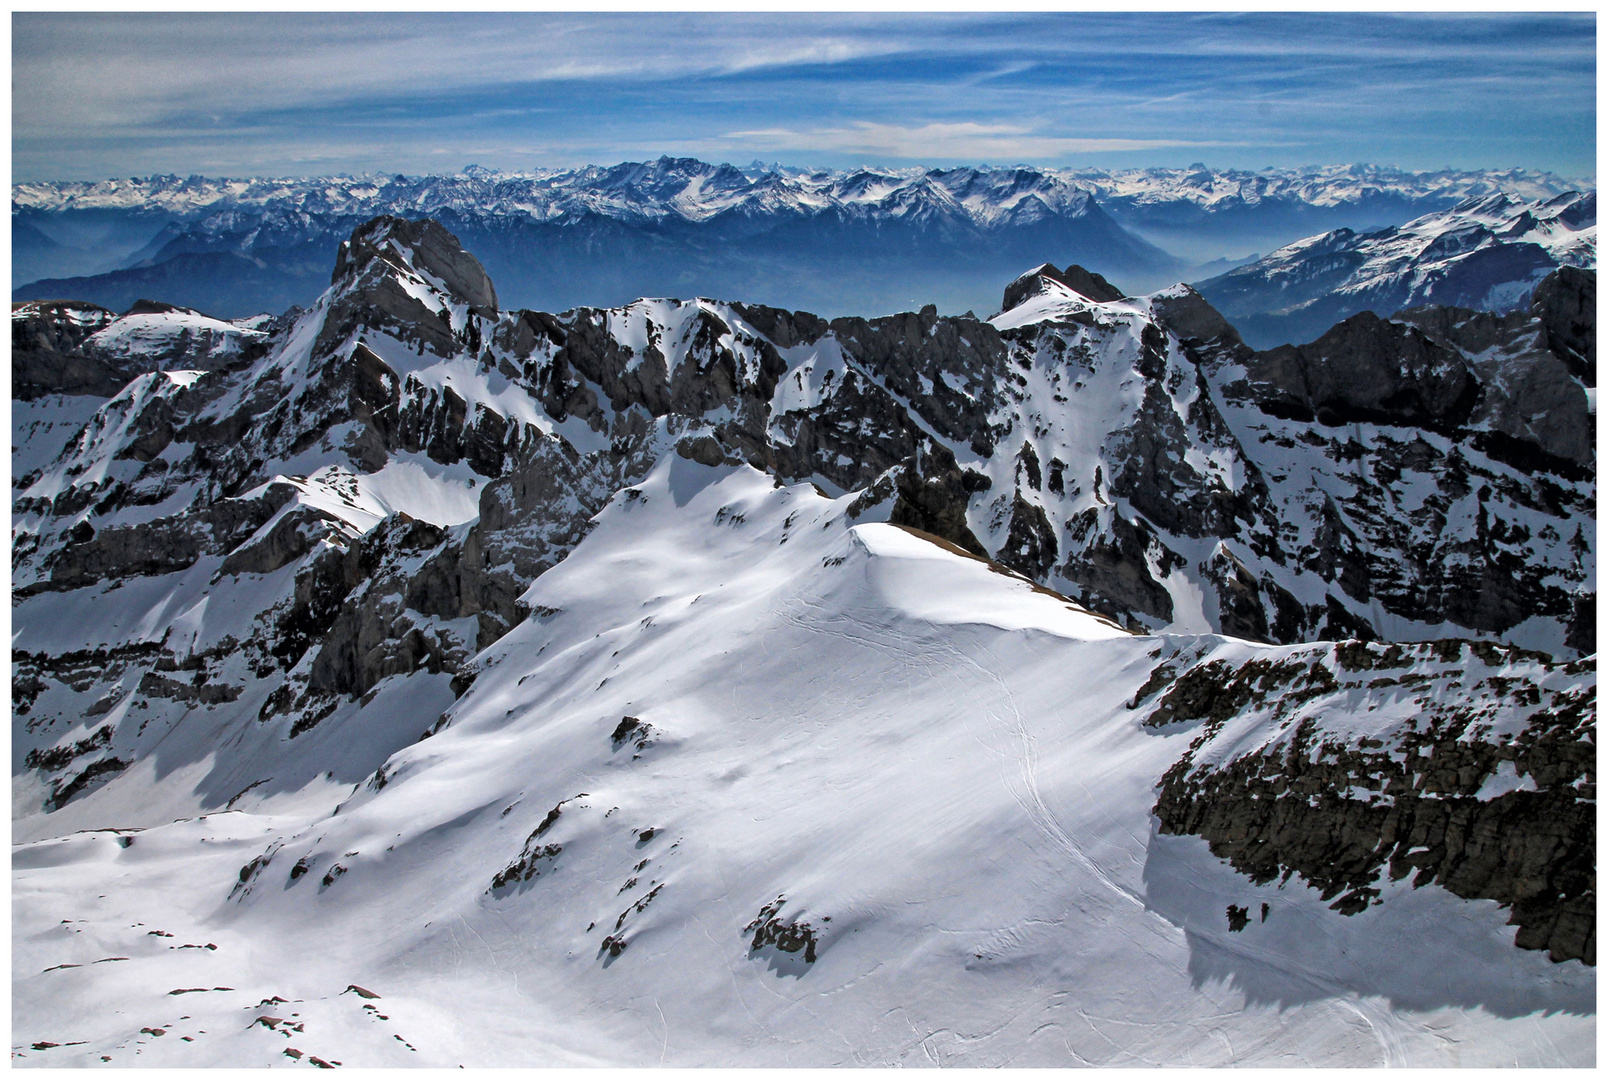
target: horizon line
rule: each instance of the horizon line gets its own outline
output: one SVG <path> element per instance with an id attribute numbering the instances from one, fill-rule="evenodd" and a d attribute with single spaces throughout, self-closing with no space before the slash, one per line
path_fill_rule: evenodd
<path id="1" fill-rule="evenodd" d="M 808 174 L 851 174 L 857 172 L 880 172 L 890 174 L 953 171 L 970 168 L 981 171 L 1029 170 L 1044 173 L 1105 173 L 1111 175 L 1182 173 L 1203 169 L 1214 174 L 1298 174 L 1336 169 L 1363 168 L 1412 176 L 1530 173 L 1570 181 L 1588 181 L 1595 185 L 1595 175 L 1572 175 L 1524 164 L 1482 168 L 1461 168 L 1449 165 L 1424 170 L 1368 161 L 1313 162 L 1296 165 L 1269 165 L 1258 168 L 1212 165 L 1199 161 L 1186 166 L 1136 166 L 1109 168 L 1096 165 L 1046 165 L 1023 162 L 996 164 L 985 162 L 946 164 L 866 164 L 844 167 L 793 164 L 776 160 L 766 161 L 756 158 L 746 164 L 664 153 L 656 158 L 626 159 L 611 163 L 595 162 L 573 165 L 536 166 L 529 169 L 508 169 L 471 162 L 455 170 L 412 172 L 386 170 L 248 174 L 152 172 L 147 174 L 108 175 L 93 179 L 51 179 L 13 180 L 12 188 L 30 185 L 95 184 L 120 181 L 189 180 L 288 180 L 401 178 L 405 180 L 469 176 L 478 172 L 513 178 L 533 178 L 548 174 L 684 161 L 739 171 L 758 169 L 770 172 L 792 170 Z"/>

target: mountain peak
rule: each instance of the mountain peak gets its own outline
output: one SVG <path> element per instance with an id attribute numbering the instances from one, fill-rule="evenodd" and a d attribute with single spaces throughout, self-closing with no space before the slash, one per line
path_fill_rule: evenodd
<path id="1" fill-rule="evenodd" d="M 420 274 L 432 285 L 486 317 L 494 317 L 499 308 L 495 288 L 480 262 L 465 250 L 456 236 L 432 219 L 414 221 L 383 214 L 356 228 L 349 241 L 342 242 L 331 281 L 333 285 L 356 278 L 377 261 Z"/>
<path id="2" fill-rule="evenodd" d="M 1053 281 L 1094 302 L 1111 302 L 1125 299 L 1125 295 L 1102 276 L 1075 264 L 1069 265 L 1064 272 L 1046 263 L 1022 275 L 1009 284 L 1004 293 L 1002 311 L 1010 311 L 1027 300 L 1046 291 L 1046 282 Z"/>
<path id="3" fill-rule="evenodd" d="M 1190 285 L 1182 283 L 1150 295 L 1151 310 L 1156 320 L 1184 341 L 1212 341 L 1234 346 L 1243 344 L 1239 334 L 1217 309 Z"/>
<path id="4" fill-rule="evenodd" d="M 168 314 L 173 313 L 199 315 L 201 313 L 192 308 L 160 301 L 142 298 L 135 301 L 123 314 L 124 316 L 144 314 Z"/>
<path id="5" fill-rule="evenodd" d="M 1595 997 L 1596 494 L 1592 401 L 1572 376 L 1594 349 L 1595 274 L 1559 271 L 1530 316 L 1431 310 L 1414 326 L 1361 315 L 1311 347 L 1251 353 L 1188 285 L 1129 299 L 1085 267 L 1040 265 L 1017 284 L 1043 290 L 994 323 L 921 311 L 842 319 L 704 298 L 476 316 L 465 300 L 491 285 L 446 228 L 392 217 L 348 223 L 336 282 L 299 318 L 206 327 L 196 315 L 14 314 L 13 493 L 13 760 L 19 1056 L 50 1064 L 129 1059 L 436 1067 L 542 1054 L 561 1025 L 568 1055 L 615 1064 L 806 1063 L 911 1061 L 919 1031 L 1001 1031 L 987 1046 L 935 1040 L 931 1056 L 962 1064 L 1124 1063 L 1200 1046 L 1238 1065 L 1338 1046 L 1344 1064 L 1378 1062 L 1380 1043 L 1356 1036 L 1358 1000 L 1406 1061 L 1434 1060 L 1450 1036 L 1468 1058 L 1592 1061 Z M 1069 998 L 1112 1019 L 1072 1042 L 1032 1038 Z M 132 1040 L 126 1021 L 79 1015 L 85 995 L 112 995 L 174 1039 Z M 477 1027 L 529 1040 L 465 1047 L 432 1033 Z M 464 994 L 517 968 L 539 992 Z M 289 926 L 317 964 L 275 968 Z M 897 1007 L 910 1023 L 844 1042 Z M 604 984 L 615 988 L 617 1022 L 595 1022 Z M 1450 994 L 1439 977 L 1447 956 L 1469 961 Z M 1067 255 L 1071 245 L 1040 229 L 1034 247 Z"/>

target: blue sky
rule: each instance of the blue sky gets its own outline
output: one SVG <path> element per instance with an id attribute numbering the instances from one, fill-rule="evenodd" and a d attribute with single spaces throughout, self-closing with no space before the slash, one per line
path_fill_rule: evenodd
<path id="1" fill-rule="evenodd" d="M 161 172 L 239 175 L 454 171 L 472 162 L 507 169 L 613 162 L 669 154 L 745 163 L 755 159 L 801 165 L 1019 163 L 1117 168 L 1202 162 L 1221 167 L 1371 162 L 1417 169 L 1528 167 L 1584 178 L 1595 177 L 1595 15 L 1210 14 L 1153 12 L 1136 14 L 908 15 L 563 14 L 387 15 L 13 14 L 13 179 L 90 179 Z"/>

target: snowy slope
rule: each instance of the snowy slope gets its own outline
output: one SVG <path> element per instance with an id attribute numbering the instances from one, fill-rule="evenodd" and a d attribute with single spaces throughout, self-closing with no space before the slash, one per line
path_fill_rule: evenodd
<path id="1" fill-rule="evenodd" d="M 15 478 L 36 472 L 53 461 L 71 440 L 95 414 L 103 403 L 102 399 L 90 396 L 72 396 L 55 395 L 33 401 L 11 401 L 12 441 L 12 473 Z"/>
<path id="2" fill-rule="evenodd" d="M 13 396 L 28 401 L 53 394 L 111 396 L 136 374 L 164 369 L 203 370 L 227 366 L 262 353 L 273 328 L 273 318 L 264 315 L 228 322 L 170 304 L 142 300 L 121 314 L 89 304 L 66 301 L 15 303 L 12 308 L 12 350 Z"/>
<path id="3" fill-rule="evenodd" d="M 165 310 L 132 310 L 90 336 L 83 347 L 112 360 L 127 360 L 136 355 L 178 360 L 187 359 L 190 352 L 198 352 L 217 362 L 226 362 L 252 343 L 267 337 L 255 324 L 262 320 L 244 319 L 232 322 L 216 319 L 190 309 L 151 305 Z"/>
<path id="4" fill-rule="evenodd" d="M 14 1061 L 20 1064 L 292 1064 L 318 1058 L 343 1065 L 642 1064 L 1590 1064 L 1594 1053 L 1594 971 L 1514 949 L 1497 905 L 1397 882 L 1379 907 L 1344 917 L 1299 880 L 1253 887 L 1191 838 L 1159 835 L 1150 815 L 1155 779 L 1183 752 L 1195 731 L 1148 727 L 1128 704 L 1163 650 L 1217 659 L 1288 655 L 1214 638 L 1137 638 L 1026 584 L 890 525 L 850 523 L 848 505 L 742 466 L 709 468 L 673 457 L 609 502 L 588 539 L 526 594 L 536 615 L 477 658 L 475 684 L 449 708 L 398 695 L 404 676 L 381 686 L 371 709 L 433 732 L 362 777 L 337 755 L 329 778 L 284 782 L 284 759 L 252 754 L 263 781 L 223 812 L 195 786 L 218 744 L 201 725 L 175 727 L 166 769 L 123 779 L 49 816 L 22 812 L 14 861 Z M 1270 912 L 1231 931 L 1225 904 Z"/>

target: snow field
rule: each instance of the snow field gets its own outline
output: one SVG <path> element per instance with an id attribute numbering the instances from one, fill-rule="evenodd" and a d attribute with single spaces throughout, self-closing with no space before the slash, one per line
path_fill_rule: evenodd
<path id="1" fill-rule="evenodd" d="M 1152 785 L 1193 735 L 1147 729 L 1125 705 L 1173 639 L 1131 636 L 1049 594 L 892 526 L 849 522 L 846 504 L 737 466 L 710 470 L 673 456 L 604 509 L 591 536 L 525 594 L 535 614 L 483 653 L 470 691 L 424 709 L 411 688 L 363 707 L 437 732 L 388 756 L 380 776 L 338 787 L 314 780 L 239 799 L 233 811 L 147 829 L 126 849 L 108 832 L 32 841 L 16 848 L 14 993 L 19 1064 L 66 1063 L 291 1063 L 286 1047 L 350 1065 L 633 1064 L 1587 1064 L 1594 1058 L 1594 971 L 1513 949 L 1502 911 L 1427 887 L 1346 919 L 1301 885 L 1252 887 L 1192 839 L 1152 834 Z M 86 796 L 77 827 L 115 827 L 134 815 L 132 784 Z M 754 942 L 767 920 L 814 941 L 807 953 Z M 1224 905 L 1265 903 L 1270 918 L 1230 934 Z M 1203 656 L 1249 657 L 1257 647 L 1202 637 Z M 287 1036 L 253 1018 L 294 1012 L 305 1030 Z M 352 740 L 336 716 L 309 735 Z M 91 970 L 45 968 L 125 955 Z M 235 990 L 169 995 L 203 983 Z M 85 1045 L 27 1051 L 34 1040 Z M 211 941 L 216 951 L 158 947 Z"/>

